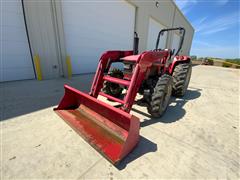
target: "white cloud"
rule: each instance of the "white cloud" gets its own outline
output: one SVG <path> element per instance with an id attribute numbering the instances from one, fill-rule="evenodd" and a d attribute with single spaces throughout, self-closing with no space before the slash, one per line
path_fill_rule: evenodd
<path id="1" fill-rule="evenodd" d="M 223 31 L 228 29 L 230 27 L 225 27 L 227 26 L 223 27 L 219 27 L 215 29 L 210 29 L 202 33 L 203 34 L 207 35 L 212 34 Z"/>
<path id="2" fill-rule="evenodd" d="M 223 5 L 227 4 L 229 0 L 218 0 L 215 2 L 219 5 Z"/>
<path id="3" fill-rule="evenodd" d="M 183 14 L 187 14 L 190 10 L 191 11 L 194 6 L 199 2 L 201 3 L 205 1 L 193 0 L 175 0 L 175 2 L 179 8 L 180 8 L 183 13 Z M 214 3 L 216 5 L 222 6 L 226 5 L 229 1 L 230 0 L 214 0 L 212 1 L 206 1 L 206 3 Z"/>
<path id="4" fill-rule="evenodd" d="M 180 9 L 184 9 L 189 3 L 188 1 L 177 0 L 175 1 L 178 6 Z"/>
<path id="5" fill-rule="evenodd" d="M 193 25 L 195 28 L 195 32 L 200 34 L 204 34 L 207 35 L 215 33 L 229 29 L 238 24 L 239 26 L 240 21 L 238 12 L 234 13 L 232 13 L 225 16 L 218 17 L 212 20 L 208 20 L 207 17 L 202 18 L 197 21 L 194 22 Z"/>
<path id="6" fill-rule="evenodd" d="M 197 55 L 199 57 L 210 57 L 227 58 L 240 58 L 240 53 L 238 47 L 222 47 L 220 48 L 192 48 L 191 53 L 191 55 Z"/>
<path id="7" fill-rule="evenodd" d="M 239 58 L 240 56 L 240 52 L 238 46 L 222 46 L 214 44 L 207 43 L 202 41 L 195 41 L 194 40 L 193 45 L 191 52 L 191 55 L 196 55 L 199 57 L 211 57 L 228 58 Z"/>
<path id="8" fill-rule="evenodd" d="M 213 48 L 219 48 L 220 46 L 219 45 L 215 45 L 210 43 L 204 42 L 206 41 L 201 41 L 195 40 L 193 45 L 197 47 Z"/>
<path id="9" fill-rule="evenodd" d="M 192 23 L 196 30 L 197 32 L 198 30 L 198 28 L 206 21 L 208 17 L 206 16 L 201 18 L 200 18 L 196 20 L 193 22 Z"/>
<path id="10" fill-rule="evenodd" d="M 206 21 L 204 20 L 207 20 L 207 17 L 205 17 L 201 18 L 198 22 L 200 24 L 201 24 Z"/>
<path id="11" fill-rule="evenodd" d="M 209 41 L 203 41 L 195 40 L 194 39 L 192 48 L 191 53 L 191 55 L 196 55 L 199 57 L 211 57 L 228 58 L 239 58 L 240 56 L 240 52 L 239 47 L 238 45 L 234 46 L 228 46 L 211 43 L 207 42 Z"/>
<path id="12" fill-rule="evenodd" d="M 175 0 L 175 1 L 177 5 L 181 10 L 183 13 L 183 14 L 187 14 L 197 3 L 197 0 Z"/>

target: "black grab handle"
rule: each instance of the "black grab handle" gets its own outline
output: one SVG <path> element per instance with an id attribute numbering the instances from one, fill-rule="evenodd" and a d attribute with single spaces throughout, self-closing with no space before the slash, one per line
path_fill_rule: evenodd
<path id="1" fill-rule="evenodd" d="M 139 39 L 137 32 L 134 32 L 134 37 L 133 50 L 133 54 L 136 55 L 138 54 L 138 51 Z"/>

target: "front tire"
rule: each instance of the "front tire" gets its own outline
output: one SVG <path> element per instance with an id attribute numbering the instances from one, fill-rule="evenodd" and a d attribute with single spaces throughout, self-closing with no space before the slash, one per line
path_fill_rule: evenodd
<path id="1" fill-rule="evenodd" d="M 192 67 L 191 63 L 181 63 L 183 64 L 178 64 L 174 69 L 173 76 L 172 74 L 173 80 L 173 95 L 176 97 L 183 97 L 186 92 L 190 81 L 192 69 Z"/>
<path id="2" fill-rule="evenodd" d="M 151 95 L 149 104 L 147 108 L 149 113 L 154 117 L 156 118 L 162 116 L 166 110 L 169 103 L 170 98 L 172 93 L 172 84 L 173 82 L 172 77 L 166 74 L 160 77 L 159 78 L 156 83 L 152 90 L 152 95 Z"/>
<path id="3" fill-rule="evenodd" d="M 117 98 L 121 96 L 123 89 L 120 85 L 115 83 L 109 82 L 104 82 L 103 92 Z M 124 75 L 122 71 L 118 69 L 114 69 L 110 72 L 109 76 L 121 79 L 123 79 Z"/>

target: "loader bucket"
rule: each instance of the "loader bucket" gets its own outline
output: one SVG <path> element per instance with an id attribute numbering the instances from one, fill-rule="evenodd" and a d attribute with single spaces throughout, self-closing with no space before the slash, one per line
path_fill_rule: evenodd
<path id="1" fill-rule="evenodd" d="M 89 95 L 79 91 L 69 86 L 65 85 L 65 94 L 58 107 L 53 110 L 63 119 L 92 146 L 98 151 L 112 163 L 115 164 L 125 157 L 134 147 L 137 143 L 139 138 L 139 120 L 138 118 L 119 109 L 115 107 L 109 105 Z"/>

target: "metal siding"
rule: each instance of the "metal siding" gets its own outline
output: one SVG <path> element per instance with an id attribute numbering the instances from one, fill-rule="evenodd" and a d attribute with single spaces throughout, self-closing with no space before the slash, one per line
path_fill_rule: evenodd
<path id="1" fill-rule="evenodd" d="M 33 66 L 30 52 L 29 47 L 26 31 L 23 14 L 21 0 L 17 0 L 13 1 L 4 1 L 1 3 L 3 12 L 1 12 L 2 16 L 2 21 L 0 27 L 2 31 L 2 37 L 1 35 L 0 40 L 2 47 L 0 69 L 0 82 L 16 80 L 31 79 L 35 78 Z"/>
<path id="2" fill-rule="evenodd" d="M 150 18 L 149 21 L 148 40 L 147 38 L 147 50 L 151 50 L 155 49 L 156 43 L 157 38 L 160 31 L 161 30 L 165 28 L 167 28 L 161 24 L 153 19 L 154 18 Z M 166 48 L 167 38 L 167 34 L 166 31 L 162 37 L 161 35 L 159 47 L 158 48 L 164 49 Z"/>
<path id="3" fill-rule="evenodd" d="M 174 33 L 173 35 L 173 39 L 171 47 L 172 50 L 176 49 L 175 50 L 175 54 L 177 50 L 178 50 L 180 41 L 180 36 L 178 34 Z"/>
<path id="4" fill-rule="evenodd" d="M 190 51 L 191 47 L 194 30 L 190 23 L 189 23 L 179 10 L 174 2 L 175 1 L 170 0 L 162 1 L 158 1 L 159 3 L 159 7 L 156 7 L 156 1 L 152 0 L 148 1 L 137 1 L 131 0 L 129 1 L 137 7 L 136 26 L 136 31 L 139 33 L 140 39 L 139 49 L 141 53 L 147 49 L 148 49 L 148 44 L 147 40 L 149 35 L 148 29 L 149 25 L 149 18 L 152 17 L 164 26 L 168 28 L 181 26 L 185 27 L 186 31 L 185 42 L 184 40 L 182 51 L 180 51 L 180 54 L 184 54 L 188 55 Z M 167 48 L 171 48 L 173 37 L 173 32 L 172 32 L 168 34 L 167 41 Z"/>
<path id="5" fill-rule="evenodd" d="M 67 1 L 62 1 L 62 6 L 63 22 L 66 47 L 67 54 L 71 57 L 72 66 L 73 74 L 79 74 L 84 73 L 95 72 L 99 59 L 101 55 L 104 51 L 111 50 L 121 49 L 122 50 L 131 50 L 133 47 L 134 21 L 135 17 L 135 7 L 128 3 L 124 1 L 112 2 L 101 2 L 91 1 L 85 2 Z"/>
<path id="6" fill-rule="evenodd" d="M 24 4 L 28 29 L 30 40 L 32 51 L 34 55 L 39 54 L 40 60 L 40 64 L 41 66 L 43 79 L 49 79 L 59 77 L 62 69 L 60 61 L 59 48 L 57 42 L 57 33 L 55 28 L 54 19 L 54 13 L 51 0 L 39 1 L 34 1 L 24 0 Z"/>
<path id="7" fill-rule="evenodd" d="M 141 52 L 145 51 L 147 48 L 147 43 L 149 27 L 149 18 L 152 17 L 161 24 L 166 27 L 171 27 L 174 11 L 174 6 L 173 6 L 171 1 L 159 1 L 159 7 L 156 7 L 156 1 L 153 0 L 149 1 L 137 1 L 131 0 L 130 2 L 134 4 L 137 8 L 136 26 L 136 30 L 139 34 L 140 39 L 139 50 Z M 168 42 L 167 45 L 168 47 Z"/>
<path id="8" fill-rule="evenodd" d="M 69 54 L 68 47 L 72 46 L 84 55 L 84 53 L 94 52 L 95 59 L 90 68 L 86 72 L 90 71 L 94 72 L 95 70 L 97 61 L 102 52 L 107 49 L 118 49 L 127 48 L 132 49 L 132 40 L 133 36 L 129 36 L 127 42 L 129 47 L 124 44 L 113 42 L 117 39 L 123 39 L 121 31 L 122 26 L 128 28 L 132 33 L 134 26 L 140 37 L 139 52 L 146 51 L 147 47 L 149 32 L 149 18 L 151 17 L 164 26 L 168 28 L 172 27 L 181 26 L 186 27 L 186 36 L 181 54 L 189 54 L 191 46 L 194 30 L 186 19 L 178 9 L 172 0 L 163 1 L 159 1 L 159 7 L 155 6 L 156 1 L 152 0 L 148 1 L 136 1 L 132 0 L 124 1 L 124 3 L 131 7 L 135 6 L 136 9 L 135 20 L 127 19 L 128 23 L 124 21 L 118 20 L 118 23 L 106 20 L 105 22 L 99 13 L 102 8 L 95 8 L 96 14 L 95 19 L 89 15 L 91 11 L 87 11 L 84 9 L 79 13 L 83 15 L 69 20 L 78 24 L 82 22 L 91 24 L 92 19 L 96 22 L 95 29 L 90 29 L 88 33 L 92 32 L 94 38 L 98 34 L 102 33 L 104 35 L 98 36 L 98 42 L 93 49 L 91 45 L 96 41 L 84 38 L 84 41 L 72 38 L 73 42 L 80 41 L 81 45 L 73 44 L 67 41 L 65 37 L 68 32 L 65 32 L 66 28 L 65 24 L 63 24 L 64 16 L 63 9 L 63 3 L 69 3 L 69 1 L 63 1 L 65 2 L 48 0 L 44 1 L 33 1 L 23 0 L 26 8 L 27 21 L 32 49 L 35 54 L 39 53 L 41 60 L 43 75 L 43 79 L 57 77 L 62 74 L 62 69 L 64 75 L 67 76 L 66 59 L 67 55 Z M 125 11 L 121 10 L 103 8 L 108 16 L 103 16 L 108 19 L 121 18 L 121 16 L 126 17 Z M 81 28 L 75 29 L 69 29 L 76 34 L 76 37 L 84 35 L 80 34 L 88 31 Z M 173 37 L 173 33 L 169 33 L 167 39 L 167 48 L 171 48 Z M 91 0 L 92 1 L 81 1 L 90 4 L 98 5 L 103 2 Z M 104 1 L 104 4 L 109 3 L 117 7 L 120 1 L 115 0 L 110 2 L 112 3 Z M 76 56 L 77 61 L 86 62 L 84 56 L 80 57 L 80 58 Z M 59 69 L 53 69 L 54 64 L 58 64 Z M 77 63 L 75 71 L 79 71 L 79 66 Z M 111 31 L 117 32 L 118 34 L 113 35 Z M 73 13 L 69 9 L 68 13 Z M 108 38 L 106 42 L 104 36 Z M 78 1 L 70 1 L 74 3 Z M 87 61 L 91 58 L 87 57 Z M 112 11 L 114 14 L 110 15 Z M 103 30 L 105 27 L 107 31 Z M 86 18 L 90 16 L 87 20 Z"/>
<path id="9" fill-rule="evenodd" d="M 174 28 L 175 27 L 181 26 L 185 28 L 186 32 L 185 38 L 183 43 L 182 50 L 181 49 L 180 54 L 185 55 L 189 55 L 191 48 L 192 41 L 194 33 L 194 30 L 190 24 L 186 20 L 183 16 L 179 9 L 176 9 L 176 12 L 173 24 Z"/>

